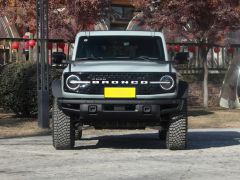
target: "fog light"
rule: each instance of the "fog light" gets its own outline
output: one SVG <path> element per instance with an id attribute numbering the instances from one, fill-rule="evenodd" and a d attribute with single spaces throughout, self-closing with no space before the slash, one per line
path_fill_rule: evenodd
<path id="1" fill-rule="evenodd" d="M 97 106 L 95 105 L 90 105 L 88 108 L 88 112 L 93 114 L 97 113 Z"/>
<path id="2" fill-rule="evenodd" d="M 143 108 L 143 112 L 147 114 L 151 113 L 152 109 L 151 106 L 144 106 Z"/>

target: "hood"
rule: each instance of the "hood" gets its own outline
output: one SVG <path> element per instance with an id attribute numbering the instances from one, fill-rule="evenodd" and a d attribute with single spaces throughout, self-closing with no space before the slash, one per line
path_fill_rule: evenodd
<path id="1" fill-rule="evenodd" d="M 167 63 L 143 61 L 83 61 L 71 65 L 71 71 L 74 72 L 169 72 L 169 68 L 170 64 Z M 63 71 L 68 73 L 69 69 L 69 68 L 68 67 Z M 176 70 L 175 70 L 172 65 L 172 72 L 176 72 Z"/>

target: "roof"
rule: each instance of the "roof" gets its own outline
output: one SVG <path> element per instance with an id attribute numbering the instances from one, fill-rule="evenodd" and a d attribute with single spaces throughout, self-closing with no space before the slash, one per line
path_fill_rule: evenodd
<path id="1" fill-rule="evenodd" d="M 152 36 L 152 37 L 156 36 L 160 37 L 159 36 L 163 38 L 163 33 L 159 32 L 147 31 L 82 31 L 84 32 L 80 32 L 77 34 L 77 38 L 81 37 L 82 36 Z"/>

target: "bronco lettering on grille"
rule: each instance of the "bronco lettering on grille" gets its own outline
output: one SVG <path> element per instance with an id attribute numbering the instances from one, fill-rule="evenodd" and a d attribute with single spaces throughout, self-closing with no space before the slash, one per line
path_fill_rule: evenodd
<path id="1" fill-rule="evenodd" d="M 94 85 L 99 84 L 106 84 L 119 85 L 119 84 L 123 85 L 127 84 L 126 85 L 130 84 L 133 85 L 137 85 L 141 84 L 142 85 L 146 85 L 150 83 L 147 81 L 91 81 L 91 84 L 96 84 Z"/>

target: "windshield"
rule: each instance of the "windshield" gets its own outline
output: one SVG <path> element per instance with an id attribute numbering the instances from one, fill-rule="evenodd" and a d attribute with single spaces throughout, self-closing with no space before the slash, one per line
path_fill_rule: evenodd
<path id="1" fill-rule="evenodd" d="M 153 60 L 164 61 L 165 59 L 162 41 L 160 37 L 143 36 L 93 36 L 91 37 L 80 37 L 79 43 L 77 51 L 76 60 L 96 60 L 100 59 L 107 60 L 120 60 L 118 59 L 125 60 Z"/>

